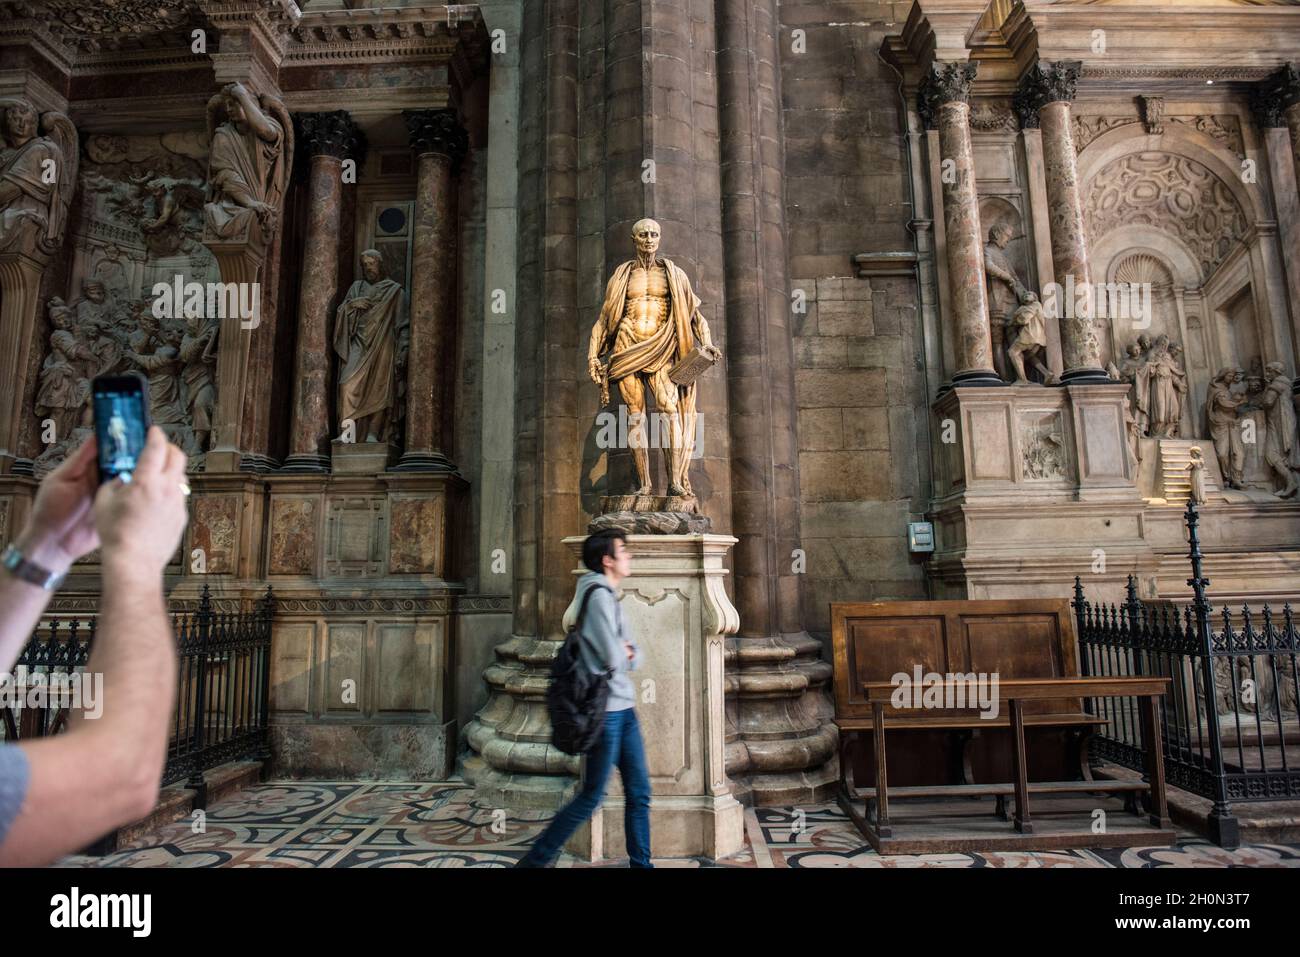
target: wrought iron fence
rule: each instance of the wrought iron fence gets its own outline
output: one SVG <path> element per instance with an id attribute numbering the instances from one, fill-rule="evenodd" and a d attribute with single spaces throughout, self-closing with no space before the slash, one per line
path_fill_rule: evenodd
<path id="1" fill-rule="evenodd" d="M 1231 807 L 1234 802 L 1271 801 L 1300 797 L 1300 678 L 1296 672 L 1300 641 L 1290 603 L 1277 610 L 1269 606 L 1214 609 L 1207 598 L 1197 526 L 1200 518 L 1194 501 L 1185 512 L 1191 569 L 1189 602 L 1144 602 L 1138 598 L 1135 578 L 1129 576 L 1126 600 L 1120 605 L 1088 602 L 1080 579 L 1076 576 L 1074 603 L 1081 656 L 1081 673 L 1091 676 L 1157 675 L 1171 678 L 1171 692 L 1162 702 L 1162 739 L 1168 783 L 1212 801 L 1209 823 L 1212 838 L 1223 847 L 1239 844 L 1239 826 Z M 1143 770 L 1143 745 L 1136 700 L 1086 700 L 1085 708 L 1107 722 L 1091 742 L 1092 755 L 1135 770 Z"/>
<path id="2" fill-rule="evenodd" d="M 207 803 L 202 772 L 226 762 L 267 756 L 271 633 L 275 602 L 271 589 L 248 607 L 225 611 L 215 607 L 207 585 L 192 609 L 170 612 L 178 656 L 178 688 L 162 785 L 183 781 L 198 791 L 196 807 Z M 18 658 L 12 677 L 13 696 L 24 704 L 0 707 L 0 731 L 6 740 L 19 740 L 55 734 L 65 730 L 70 713 L 66 702 L 53 695 L 27 695 L 34 685 L 53 686 L 57 681 L 85 673 L 97 632 L 96 616 L 52 614 L 42 620 Z M 28 706 L 27 700 L 38 700 L 38 706 Z"/>

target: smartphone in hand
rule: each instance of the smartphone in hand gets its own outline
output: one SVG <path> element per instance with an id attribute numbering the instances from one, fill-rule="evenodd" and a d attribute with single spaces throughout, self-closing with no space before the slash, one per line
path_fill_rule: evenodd
<path id="1" fill-rule="evenodd" d="M 94 379 L 92 389 L 95 429 L 97 439 L 99 480 L 101 484 L 119 476 L 129 480 L 144 447 L 149 426 L 148 395 L 146 382 L 138 375 L 101 376 Z"/>

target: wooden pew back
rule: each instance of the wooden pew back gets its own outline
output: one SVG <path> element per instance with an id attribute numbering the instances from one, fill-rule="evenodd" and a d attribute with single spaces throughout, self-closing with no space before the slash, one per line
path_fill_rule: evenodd
<path id="1" fill-rule="evenodd" d="M 1075 677 L 1079 675 L 1072 612 L 1066 599 L 1017 599 L 1007 600 L 896 601 L 861 603 L 831 603 L 836 713 L 837 719 L 870 719 L 871 709 L 862 690 L 863 683 L 889 681 L 900 672 L 912 677 L 918 664 L 924 673 L 997 674 L 1000 681 L 1015 678 Z M 1026 701 L 1026 714 L 1081 712 L 1080 699 Z M 977 713 L 969 710 L 933 712 L 957 716 Z"/>

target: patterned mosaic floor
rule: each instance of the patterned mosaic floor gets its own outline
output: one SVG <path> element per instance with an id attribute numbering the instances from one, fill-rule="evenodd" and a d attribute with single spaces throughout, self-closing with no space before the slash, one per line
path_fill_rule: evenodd
<path id="1" fill-rule="evenodd" d="M 318 783 L 290 782 L 251 787 L 208 809 L 205 832 L 197 833 L 189 819 L 166 826 L 133 846 L 101 859 L 75 855 L 60 862 L 61 867 L 497 867 L 511 866 L 550 818 L 551 812 L 515 813 L 474 805 L 469 788 L 459 783 Z M 1002 867 L 1300 867 L 1300 845 L 1254 845 L 1227 852 L 1189 833 L 1173 848 L 1079 850 L 1056 852 L 975 853 L 882 857 L 874 853 L 837 805 L 746 810 L 746 848 L 723 861 L 659 860 L 656 866 L 813 867 Z M 557 867 L 626 865 L 624 860 L 590 866 L 564 854 Z"/>

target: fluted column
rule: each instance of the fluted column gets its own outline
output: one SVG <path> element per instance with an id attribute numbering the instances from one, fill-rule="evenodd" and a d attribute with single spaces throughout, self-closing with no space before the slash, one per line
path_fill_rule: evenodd
<path id="1" fill-rule="evenodd" d="M 328 331 L 336 296 L 341 225 L 343 166 L 344 159 L 358 159 L 359 131 L 346 110 L 296 114 L 298 142 L 309 158 L 308 209 L 300 282 L 290 449 L 284 471 L 323 472 L 329 471 L 329 370 L 333 357 Z"/>
<path id="2" fill-rule="evenodd" d="M 996 385 L 1004 384 L 994 371 L 977 193 L 969 126 L 969 93 L 978 66 L 971 62 L 934 63 L 919 90 L 919 111 L 927 127 L 938 129 L 940 154 L 939 161 L 951 311 L 948 322 L 955 346 L 956 370 L 952 378 L 953 386 Z"/>
<path id="3" fill-rule="evenodd" d="M 468 146 L 468 136 L 452 109 L 404 111 L 411 147 L 418 157 L 410 303 L 410 340 L 407 370 L 407 408 L 405 450 L 396 469 L 406 471 L 455 471 L 447 453 L 443 399 L 454 317 L 456 278 L 456 202 L 452 177 Z"/>
<path id="4" fill-rule="evenodd" d="M 1015 100 L 1023 127 L 1041 127 L 1045 182 L 1048 200 L 1054 279 L 1059 288 L 1054 298 L 1059 319 L 1064 370 L 1060 380 L 1066 384 L 1109 381 L 1100 360 L 1100 340 L 1095 328 L 1088 246 L 1071 124 L 1070 105 L 1075 96 L 1081 62 L 1063 61 L 1055 63 L 1035 63 L 1024 77 Z"/>

